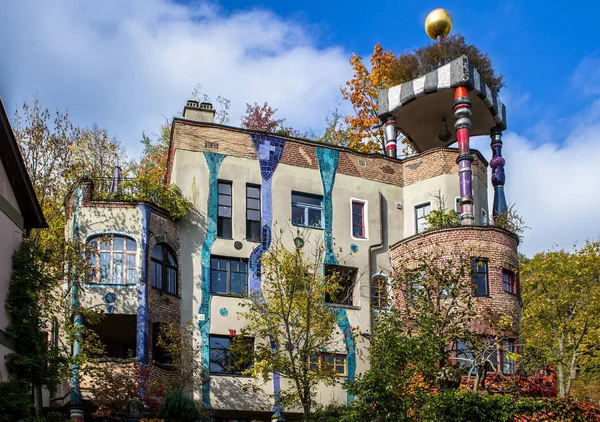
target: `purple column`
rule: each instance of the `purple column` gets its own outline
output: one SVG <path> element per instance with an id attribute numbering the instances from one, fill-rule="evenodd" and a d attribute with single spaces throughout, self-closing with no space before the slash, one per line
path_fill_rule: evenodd
<path id="1" fill-rule="evenodd" d="M 471 164 L 473 160 L 473 156 L 470 152 L 469 142 L 471 123 L 471 102 L 468 96 L 467 87 L 460 86 L 455 89 L 454 112 L 456 121 L 455 128 L 457 131 L 457 137 L 459 154 L 457 161 L 459 169 L 460 202 L 461 210 L 460 225 L 473 225 L 475 222 L 473 208 L 472 181 L 472 171 Z"/>
<path id="2" fill-rule="evenodd" d="M 502 156 L 502 133 L 498 128 L 494 128 L 491 133 L 491 147 L 493 156 L 490 162 L 490 165 L 492 169 L 492 184 L 494 188 L 493 215 L 495 217 L 500 214 L 505 213 L 508 209 L 504 191 L 505 179 L 505 172 L 504 170 L 505 160 Z"/>

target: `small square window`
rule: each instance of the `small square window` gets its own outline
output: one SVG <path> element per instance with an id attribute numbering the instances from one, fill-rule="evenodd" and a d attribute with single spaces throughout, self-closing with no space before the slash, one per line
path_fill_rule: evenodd
<path id="1" fill-rule="evenodd" d="M 247 260 L 238 258 L 226 258 L 211 256 L 211 293 L 224 295 L 243 296 L 247 296 Z"/>
<path id="2" fill-rule="evenodd" d="M 323 197 L 318 195 L 314 195 L 296 192 L 292 192 L 292 224 L 298 226 L 302 226 L 316 228 L 323 228 L 323 223 L 322 212 L 323 204 L 322 206 Z"/>
<path id="3" fill-rule="evenodd" d="M 231 348 L 234 338 L 227 336 L 210 335 L 209 342 L 209 351 L 210 365 L 209 369 L 211 373 L 222 374 L 241 374 L 252 366 L 252 352 L 254 348 L 254 340 L 251 338 L 236 338 L 236 341 L 241 341 L 247 350 L 242 349 L 243 353 L 232 351 Z M 239 351 L 241 349 L 235 349 Z"/>
<path id="4" fill-rule="evenodd" d="M 326 295 L 325 299 L 327 303 L 351 306 L 353 305 L 353 291 L 356 280 L 358 269 L 351 267 L 347 267 L 336 265 L 326 265 L 326 276 L 334 278 L 339 283 L 341 288 L 335 296 Z"/>

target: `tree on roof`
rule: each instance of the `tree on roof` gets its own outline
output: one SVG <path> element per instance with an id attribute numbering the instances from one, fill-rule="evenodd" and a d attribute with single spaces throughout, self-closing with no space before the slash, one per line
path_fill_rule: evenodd
<path id="1" fill-rule="evenodd" d="M 376 44 L 370 60 L 371 68 L 367 68 L 360 56 L 354 54 L 350 60 L 354 73 L 352 77 L 341 90 L 345 99 L 350 101 L 355 111 L 355 115 L 346 117 L 346 121 L 350 127 L 351 135 L 349 147 L 362 152 L 385 153 L 385 143 L 382 127 L 373 127 L 379 124 L 377 105 L 379 90 L 391 87 L 411 80 L 421 76 L 465 54 L 477 69 L 481 77 L 492 90 L 497 92 L 505 86 L 502 75 L 494 71 L 491 60 L 487 54 L 482 52 L 473 44 L 468 44 L 463 35 L 457 34 L 446 37 L 440 42 L 433 43 L 423 47 L 397 55 L 388 50 L 384 50 L 380 44 Z M 403 152 L 410 152 L 411 147 L 406 144 Z"/>

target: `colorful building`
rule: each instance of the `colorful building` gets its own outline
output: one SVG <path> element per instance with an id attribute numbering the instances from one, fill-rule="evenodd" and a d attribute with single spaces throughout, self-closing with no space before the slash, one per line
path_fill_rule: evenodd
<path id="1" fill-rule="evenodd" d="M 195 393 L 195 397 L 214 411 L 215 420 L 270 420 L 274 412 L 272 394 L 285 379 L 263 384 L 235 372 L 233 367 L 210 361 L 214 353 L 227 353 L 232 336 L 245 325 L 238 319 L 241 297 L 262 289 L 258 266 L 273 237 L 281 235 L 284 243 L 293 249 L 298 230 L 307 245 L 323 244 L 325 249 L 324 268 L 335 268 L 349 274 L 342 297 L 330 300 L 338 315 L 335 347 L 324 351 L 340 368 L 340 380 L 353 378 L 368 368 L 365 349 L 373 332 L 373 318 L 388 302 L 387 278 L 397 258 L 408 248 L 414 251 L 429 242 L 454 248 L 458 240 L 475 252 L 473 259 L 483 263 L 473 278 L 477 286 L 477 306 L 497 308 L 518 316 L 520 311 L 516 279 L 518 239 L 512 234 L 489 225 L 489 216 L 505 212 L 503 160 L 501 156 L 501 131 L 506 127 L 504 106 L 482 81 L 464 56 L 421 78 L 381 92 L 379 109 L 388 142 L 387 155 L 365 154 L 332 145 L 216 124 L 211 104 L 188 101 L 181 117 L 173 120 L 165 184 L 176 185 L 193 204 L 192 212 L 176 221 L 160 205 L 160 200 L 144 202 L 104 195 L 122 180 L 86 181 L 76 186 L 68 202 L 70 208 L 67 235 L 84 243 L 93 251 L 89 260 L 97 271 L 81 283 L 75 299 L 85 307 L 102 307 L 108 315 L 97 330 L 107 347 L 109 365 L 132 364 L 131 356 L 150 367 L 153 374 L 168 377 L 172 370 L 155 341 L 160 325 L 171 321 L 190 322 L 201 348 L 199 363 L 211 376 Z M 441 192 L 445 207 L 460 213 L 460 226 L 428 231 L 422 217 L 440 205 L 435 199 Z M 469 133 L 491 135 L 494 207 L 488 211 L 488 161 L 477 151 L 469 150 Z M 337 386 L 319 388 L 316 399 L 322 404 L 351 402 L 340 382 Z M 400 130 L 419 153 L 401 160 L 395 157 L 397 135 Z M 81 403 L 88 393 L 76 375 L 72 381 L 72 403 Z M 354 342 L 350 330 L 358 328 L 363 341 Z M 455 123 L 456 133 L 451 135 L 446 123 Z M 458 149 L 447 147 L 458 140 Z"/>

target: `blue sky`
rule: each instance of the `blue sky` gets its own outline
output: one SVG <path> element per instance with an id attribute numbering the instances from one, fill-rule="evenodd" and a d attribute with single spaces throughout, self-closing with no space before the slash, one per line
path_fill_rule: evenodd
<path id="1" fill-rule="evenodd" d="M 507 177 L 506 193 L 530 226 L 521 249 L 529 255 L 553 247 L 570 248 L 574 243 L 597 238 L 600 232 L 600 167 L 597 162 L 600 157 L 600 50 L 596 19 L 600 12 L 599 2 L 561 2 L 421 1 L 371 2 L 280 2 L 255 1 L 189 2 L 170 0 L 107 0 L 100 2 L 24 0 L 4 3 L 0 23 L 0 94 L 9 110 L 37 94 L 46 108 L 67 110 L 75 123 L 84 126 L 96 123 L 117 136 L 132 156 L 139 154 L 142 129 L 151 134 L 162 121 L 180 112 L 193 87 L 199 82 L 210 97 L 223 96 L 232 99 L 231 124 L 238 125 L 246 103 L 268 101 L 287 119 L 286 124 L 301 129 L 322 129 L 325 117 L 337 107 L 349 111 L 338 90 L 352 74 L 348 62 L 352 52 L 368 58 L 376 42 L 397 53 L 430 43 L 424 32 L 423 22 L 430 9 L 444 6 L 454 17 L 453 33 L 460 33 L 490 55 L 497 71 L 504 74 L 507 87 L 500 94 L 507 106 L 509 128 L 504 136 Z M 473 145 L 489 157 L 488 139 L 474 139 Z"/>

